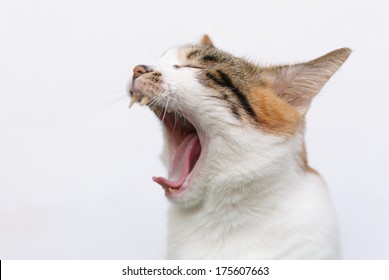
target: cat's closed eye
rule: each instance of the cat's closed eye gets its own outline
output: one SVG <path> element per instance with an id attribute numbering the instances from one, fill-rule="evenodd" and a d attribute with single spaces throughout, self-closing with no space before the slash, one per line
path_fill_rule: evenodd
<path id="1" fill-rule="evenodd" d="M 186 64 L 188 65 L 173 65 L 173 67 L 177 69 L 184 68 L 188 68 L 201 69 L 205 69 L 202 67 L 190 64 Z"/>

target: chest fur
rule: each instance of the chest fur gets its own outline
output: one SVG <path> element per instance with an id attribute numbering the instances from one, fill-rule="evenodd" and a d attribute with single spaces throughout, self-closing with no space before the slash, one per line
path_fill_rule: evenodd
<path id="1" fill-rule="evenodd" d="M 286 178 L 270 186 L 264 186 L 260 183 L 245 186 L 244 192 L 239 189 L 231 190 L 227 187 L 223 197 L 219 192 L 210 187 L 208 198 L 200 208 L 182 210 L 173 206 L 170 213 L 169 231 L 168 258 L 177 259 L 317 259 L 339 258 L 337 228 L 331 203 L 329 199 L 326 187 L 318 176 L 310 175 L 294 176 L 292 185 Z"/>

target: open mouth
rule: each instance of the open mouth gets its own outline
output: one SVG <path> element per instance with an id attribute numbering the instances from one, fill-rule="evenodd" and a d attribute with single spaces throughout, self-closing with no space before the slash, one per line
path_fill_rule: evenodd
<path id="1" fill-rule="evenodd" d="M 168 174 L 168 178 L 162 177 L 153 177 L 153 181 L 159 184 L 165 190 L 165 194 L 169 197 L 176 195 L 185 189 L 190 181 L 193 169 L 194 169 L 201 153 L 201 146 L 199 137 L 196 129 L 181 112 L 174 111 L 173 109 L 154 105 L 147 97 L 143 97 L 139 102 L 141 106 L 148 105 L 162 122 L 165 128 L 168 141 L 170 161 Z M 131 101 L 132 104 L 139 100 Z"/>

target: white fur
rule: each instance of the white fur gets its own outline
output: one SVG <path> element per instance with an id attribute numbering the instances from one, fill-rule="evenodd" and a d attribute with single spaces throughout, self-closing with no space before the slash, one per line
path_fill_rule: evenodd
<path id="1" fill-rule="evenodd" d="M 301 126 L 298 133 L 291 137 L 266 134 L 258 129 L 243 125 L 217 100 L 207 97 L 215 92 L 199 83 L 195 77 L 196 69 L 176 68 L 171 65 L 183 63 L 177 59 L 177 50 L 170 50 L 161 60 L 160 70 L 164 79 L 165 94 L 175 109 L 188 113 L 187 117 L 197 128 L 203 149 L 199 160 L 191 174 L 185 190 L 176 197 L 171 199 L 173 203 L 169 212 L 168 259 L 331 259 L 340 258 L 336 220 L 326 185 L 318 175 L 306 172 L 301 167 L 300 151 L 304 140 L 304 126 Z"/>

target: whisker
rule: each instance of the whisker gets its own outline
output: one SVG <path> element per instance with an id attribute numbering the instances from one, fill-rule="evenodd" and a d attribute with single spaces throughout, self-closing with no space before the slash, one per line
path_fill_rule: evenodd
<path id="1" fill-rule="evenodd" d="M 175 118 L 175 120 L 173 130 L 173 134 L 175 131 L 175 130 L 178 118 L 177 119 L 177 115 L 176 104 L 173 105 L 174 109 L 173 107 Z"/>
<path id="2" fill-rule="evenodd" d="M 112 106 L 112 105 L 117 103 L 125 99 L 127 99 L 127 98 L 126 96 L 122 96 L 122 97 L 117 98 L 107 104 L 107 107 Z"/>
<path id="3" fill-rule="evenodd" d="M 163 119 L 162 117 L 162 122 L 163 124 L 166 116 L 166 114 L 167 110 L 169 101 L 169 99 L 168 97 L 166 105 L 164 109 L 165 109 L 164 112 Z"/>
<path id="4" fill-rule="evenodd" d="M 159 118 L 161 118 L 162 112 L 163 112 L 162 109 L 158 115 Z"/>
<path id="5" fill-rule="evenodd" d="M 148 50 L 151 54 L 154 60 L 156 61 L 159 66 L 160 68 L 161 66 L 160 62 L 159 60 L 152 49 L 151 48 L 146 42 L 139 37 L 140 36 L 135 35 L 135 36 Z"/>
<path id="6" fill-rule="evenodd" d="M 224 21 L 224 20 L 228 15 L 231 12 L 233 4 L 233 1 L 231 0 L 227 6 L 223 11 L 221 11 L 225 13 L 221 14 L 220 21 L 218 17 L 218 20 L 214 29 L 213 35 L 214 34 L 216 34 L 219 29 Z M 224 4 L 223 6 L 225 6 Z"/>
<path id="7" fill-rule="evenodd" d="M 153 106 L 155 103 L 159 103 L 159 100 L 162 98 L 159 96 L 154 98 L 153 98 L 150 103 L 149 106 Z"/>
<path id="8" fill-rule="evenodd" d="M 103 97 L 107 96 L 116 95 L 120 93 L 125 93 L 125 97 L 126 95 L 127 97 L 126 90 L 122 90 L 124 89 L 120 90 L 116 90 L 107 92 L 100 94 L 93 95 L 93 97 Z"/>

